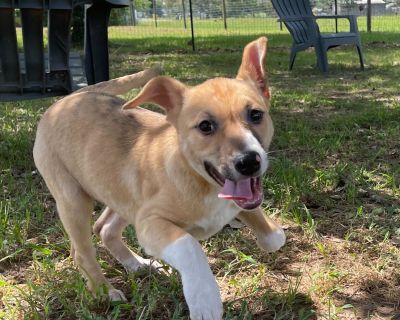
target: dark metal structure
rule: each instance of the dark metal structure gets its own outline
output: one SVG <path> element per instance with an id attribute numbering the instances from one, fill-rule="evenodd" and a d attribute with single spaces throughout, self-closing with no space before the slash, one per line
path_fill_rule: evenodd
<path id="1" fill-rule="evenodd" d="M 85 69 L 88 85 L 107 80 L 109 79 L 108 38 L 108 25 L 111 9 L 120 7 L 129 6 L 130 0 L 93 0 L 85 12 Z"/>
<path id="2" fill-rule="evenodd" d="M 322 72 L 326 73 L 328 69 L 327 51 L 331 48 L 346 44 L 354 44 L 357 49 L 359 57 L 361 69 L 364 69 L 364 64 L 360 37 L 359 35 L 356 16 L 350 15 L 314 16 L 311 6 L 308 0 L 272 0 L 272 4 L 278 15 L 281 21 L 285 24 L 292 36 L 293 42 L 290 55 L 289 67 L 290 71 L 293 67 L 295 59 L 297 53 L 310 47 L 314 47 L 316 53 L 318 65 Z M 317 23 L 317 19 L 337 19 L 344 18 L 349 20 L 350 28 L 350 32 L 321 33 Z"/>
<path id="3" fill-rule="evenodd" d="M 85 43 L 85 65 L 87 79 L 89 84 L 108 79 L 108 55 L 107 26 L 111 8 L 124 6 L 129 4 L 129 0 L 114 0 L 110 1 L 100 0 L 87 1 L 79 0 L 0 0 L 0 101 L 29 99 L 68 94 L 73 90 L 73 86 L 69 64 L 71 20 L 74 6 L 81 4 L 89 4 L 86 17 L 87 31 Z M 23 51 L 20 52 L 17 40 L 16 17 L 16 9 L 19 9 L 21 21 Z M 45 22 L 47 18 L 48 36 L 47 50 L 45 49 L 43 33 Z"/>

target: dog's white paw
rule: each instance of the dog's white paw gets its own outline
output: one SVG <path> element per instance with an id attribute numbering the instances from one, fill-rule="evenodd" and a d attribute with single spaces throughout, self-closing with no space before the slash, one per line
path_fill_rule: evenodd
<path id="1" fill-rule="evenodd" d="M 119 290 L 114 288 L 110 288 L 108 291 L 108 296 L 110 301 L 112 302 L 116 302 L 120 301 L 124 302 L 128 300 L 127 299 L 123 293 L 123 292 Z"/>
<path id="2" fill-rule="evenodd" d="M 236 219 L 231 220 L 228 224 L 229 227 L 233 229 L 239 229 L 245 226 L 244 225 L 240 220 L 239 220 L 235 218 Z"/>
<path id="3" fill-rule="evenodd" d="M 165 269 L 162 264 L 152 259 L 146 259 L 139 256 L 137 256 L 122 263 L 124 267 L 128 273 L 131 273 L 143 270 L 144 269 L 150 268 L 154 271 L 158 273 L 170 273 L 165 270 Z"/>
<path id="4" fill-rule="evenodd" d="M 257 239 L 257 243 L 260 248 L 268 252 L 274 252 L 278 250 L 285 244 L 286 240 L 286 236 L 283 230 L 283 229 L 280 228 L 266 235 L 260 236 Z"/>
<path id="5" fill-rule="evenodd" d="M 188 234 L 167 245 L 161 254 L 161 258 L 179 271 L 182 279 L 183 288 L 185 299 L 189 308 L 191 320 L 222 320 L 223 308 L 218 285 L 212 273 L 205 255 L 198 241 Z"/>
<path id="6" fill-rule="evenodd" d="M 218 287 L 216 283 L 204 283 L 204 286 L 193 288 L 188 289 L 184 290 L 186 301 L 189 307 L 190 315 L 190 320 L 221 320 L 223 313 L 223 308 Z"/>

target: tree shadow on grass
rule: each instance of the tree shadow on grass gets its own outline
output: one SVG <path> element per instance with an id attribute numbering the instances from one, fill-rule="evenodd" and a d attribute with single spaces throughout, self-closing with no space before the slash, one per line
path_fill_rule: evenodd
<path id="1" fill-rule="evenodd" d="M 119 48 L 123 53 L 169 53 L 173 52 L 178 53 L 193 53 L 191 35 L 189 32 L 181 36 L 166 33 L 161 36 L 149 34 L 146 36 L 136 37 L 134 31 L 116 33 L 110 40 L 110 46 L 111 50 Z M 200 35 L 195 35 L 195 42 L 196 52 L 202 52 L 242 50 L 245 45 L 250 42 L 261 36 L 267 36 L 269 41 L 269 47 L 278 47 L 290 49 L 293 40 L 288 32 L 276 32 L 253 34 L 240 34 Z M 398 33 L 392 32 L 376 32 L 372 33 L 361 33 L 362 40 L 364 41 L 364 48 L 373 47 L 395 48 L 399 46 Z M 287 56 L 286 63 L 290 59 Z"/>
<path id="2" fill-rule="evenodd" d="M 398 190 L 400 183 L 400 119 L 399 96 L 394 85 L 398 72 L 385 68 L 375 76 L 380 76 L 379 86 L 370 82 L 371 73 L 360 75 L 362 83 L 346 86 L 332 78 L 325 79 L 322 85 L 317 82 L 322 80 L 316 75 L 306 75 L 303 82 L 295 83 L 301 79 L 300 75 L 288 79 L 281 77 L 276 87 L 280 88 L 273 106 L 273 117 L 276 130 L 272 149 L 279 150 L 267 175 L 268 183 L 280 185 L 273 187 L 272 194 L 277 206 L 282 207 L 287 200 L 275 190 L 290 190 L 291 194 L 287 197 L 292 199 L 302 215 L 302 226 L 307 232 L 314 227 L 320 243 L 329 247 L 330 243 L 325 239 L 331 239 L 341 244 L 346 243 L 343 251 L 337 246 L 332 257 L 327 252 L 326 263 L 337 264 L 341 271 L 352 273 L 357 280 L 342 285 L 351 287 L 333 293 L 332 297 L 344 305 L 352 305 L 351 311 L 364 320 L 372 316 L 387 317 L 399 316 L 400 276 L 395 270 L 399 267 L 396 255 L 398 244 L 391 244 L 391 238 L 398 230 L 400 223 L 400 201 L 398 197 Z M 364 270 L 347 270 L 345 263 L 348 258 L 349 265 L 359 255 L 365 259 Z M 350 75 L 343 78 L 341 82 L 357 82 L 360 78 L 352 79 Z M 346 256 L 345 261 L 338 261 L 335 255 Z M 381 272 L 377 270 L 379 263 L 384 263 Z M 308 212 L 314 225 L 309 225 Z M 318 254 L 315 248 L 310 249 Z"/>
<path id="3" fill-rule="evenodd" d="M 400 283 L 396 286 L 386 279 L 380 279 L 373 277 L 364 280 L 360 285 L 360 290 L 350 295 L 341 292 L 339 293 L 335 293 L 335 297 L 347 304 L 351 304 L 356 311 L 357 316 L 363 319 L 368 319 L 375 316 L 384 319 L 400 319 L 400 304 L 399 300 L 400 294 Z"/>
<path id="4" fill-rule="evenodd" d="M 301 201 L 310 208 L 318 211 L 337 206 L 356 212 L 359 205 L 368 204 L 372 206 L 395 207 L 400 207 L 400 200 L 389 190 L 399 184 L 399 166 L 400 151 L 398 143 L 400 123 L 400 108 L 387 108 L 381 101 L 371 104 L 360 103 L 352 111 L 347 108 L 330 107 L 327 111 L 322 108 L 305 111 L 291 110 L 275 111 L 274 115 L 276 131 L 273 148 L 283 151 L 275 157 L 280 161 L 284 160 L 287 167 L 303 170 L 302 174 L 310 185 L 317 177 L 315 173 L 319 170 L 330 170 L 335 177 L 330 179 L 331 186 L 323 188 L 318 185 L 314 186 L 305 184 L 292 187 L 299 192 Z M 378 177 L 383 176 L 389 179 L 386 187 L 380 190 L 375 187 L 378 182 L 374 182 L 373 177 L 368 176 L 368 172 L 373 172 Z M 270 173 L 274 174 L 274 163 Z M 285 129 L 289 128 L 290 132 Z"/>
<path id="5" fill-rule="evenodd" d="M 302 293 L 297 292 L 295 293 L 280 293 L 266 288 L 262 295 L 256 297 L 252 297 L 245 300 L 241 298 L 233 301 L 229 301 L 224 304 L 226 312 L 225 313 L 224 319 L 250 319 L 259 320 L 263 319 L 267 320 L 286 319 L 293 319 L 312 320 L 317 319 L 315 310 L 316 308 L 310 297 Z"/>

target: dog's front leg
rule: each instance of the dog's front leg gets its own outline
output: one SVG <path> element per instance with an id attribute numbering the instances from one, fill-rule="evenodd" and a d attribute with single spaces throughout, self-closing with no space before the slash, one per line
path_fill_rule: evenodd
<path id="1" fill-rule="evenodd" d="M 198 241 L 179 227 L 168 221 L 160 219 L 147 219 L 147 226 L 137 226 L 137 233 L 139 241 L 148 253 L 156 256 L 162 259 L 177 270 L 181 276 L 183 287 L 184 295 L 190 311 L 190 318 L 193 320 L 218 320 L 222 319 L 223 309 L 219 289 L 208 263 L 207 259 Z"/>
<path id="2" fill-rule="evenodd" d="M 218 286 L 212 273 L 205 255 L 199 243 L 191 235 L 188 234 L 178 239 L 166 247 L 161 254 L 161 258 L 178 270 L 181 276 L 183 285 L 183 289 L 186 301 L 189 307 L 191 319 L 208 320 L 221 319 L 223 313 L 221 300 Z"/>
<path id="3" fill-rule="evenodd" d="M 273 252 L 278 250 L 285 244 L 286 238 L 285 234 L 282 228 L 275 222 L 271 219 L 266 216 L 261 208 L 258 208 L 252 211 L 243 211 L 237 216 L 240 220 L 254 231 L 257 238 L 257 243 L 260 248 L 268 252 Z"/>

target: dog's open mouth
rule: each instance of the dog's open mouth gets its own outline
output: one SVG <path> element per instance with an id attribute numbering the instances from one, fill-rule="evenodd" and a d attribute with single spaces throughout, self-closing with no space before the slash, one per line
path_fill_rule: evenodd
<path id="1" fill-rule="evenodd" d="M 263 194 L 261 180 L 260 176 L 256 177 L 248 178 L 237 181 L 234 181 L 224 178 L 212 164 L 205 162 L 204 165 L 207 172 L 222 188 L 219 193 L 218 197 L 223 199 L 232 200 L 240 207 L 246 210 L 251 210 L 257 208 L 262 202 L 263 198 Z"/>

